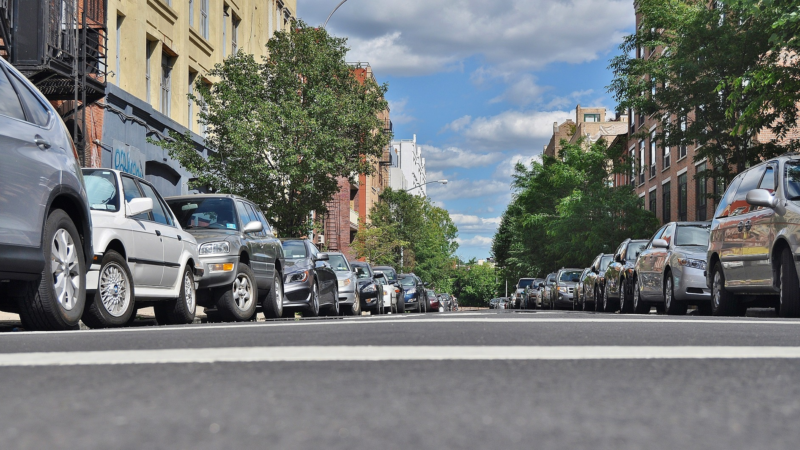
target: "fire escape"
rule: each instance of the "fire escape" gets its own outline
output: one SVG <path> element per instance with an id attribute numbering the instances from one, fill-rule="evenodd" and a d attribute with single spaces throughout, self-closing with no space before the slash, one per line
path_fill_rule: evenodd
<path id="1" fill-rule="evenodd" d="M 55 103 L 71 133 L 80 157 L 82 166 L 86 164 L 86 107 L 104 97 L 107 71 L 106 62 L 106 0 L 0 0 L 0 37 L 3 41 L 0 47 L 0 54 L 32 81 L 48 100 Z"/>

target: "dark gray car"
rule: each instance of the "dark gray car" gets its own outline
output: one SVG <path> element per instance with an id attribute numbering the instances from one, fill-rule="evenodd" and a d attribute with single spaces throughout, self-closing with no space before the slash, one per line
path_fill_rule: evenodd
<path id="1" fill-rule="evenodd" d="M 200 258 L 206 270 L 198 291 L 198 304 L 206 307 L 210 318 L 218 315 L 220 319 L 228 321 L 244 321 L 254 317 L 259 303 L 266 318 L 281 317 L 283 307 L 283 272 L 285 265 L 282 247 L 260 209 L 250 201 L 233 195 L 212 194 L 169 197 L 166 201 L 183 228 L 197 239 Z"/>
<path id="2" fill-rule="evenodd" d="M 19 313 L 25 328 L 36 330 L 57 330 L 77 327 L 85 306 L 85 277 L 92 258 L 92 228 L 87 197 L 75 147 L 59 115 L 34 86 L 0 57 L 0 309 Z"/>
<path id="3" fill-rule="evenodd" d="M 582 273 L 582 269 L 574 268 L 563 268 L 556 274 L 556 282 L 553 293 L 553 309 L 561 308 L 574 309 L 573 301 L 574 289 L 579 280 Z"/>
<path id="4" fill-rule="evenodd" d="M 317 317 L 321 312 L 331 315 L 339 315 L 338 278 L 329 263 L 329 255 L 319 251 L 315 245 L 307 239 L 284 239 L 282 243 L 286 260 L 284 308 L 295 309 L 300 309 L 304 316 Z"/>

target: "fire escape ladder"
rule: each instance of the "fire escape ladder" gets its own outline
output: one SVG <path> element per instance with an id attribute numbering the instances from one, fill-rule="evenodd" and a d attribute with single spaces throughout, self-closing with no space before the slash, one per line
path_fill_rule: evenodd
<path id="1" fill-rule="evenodd" d="M 327 203 L 327 212 L 325 216 L 325 225 L 327 246 L 330 251 L 341 251 L 339 245 L 341 221 L 341 204 L 335 200 Z"/>

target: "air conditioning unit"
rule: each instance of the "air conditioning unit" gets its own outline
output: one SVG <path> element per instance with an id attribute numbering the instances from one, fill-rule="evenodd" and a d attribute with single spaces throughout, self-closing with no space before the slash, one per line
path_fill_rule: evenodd
<path id="1" fill-rule="evenodd" d="M 317 245 L 321 245 L 325 244 L 325 236 L 323 235 L 318 235 L 316 238 L 316 243 Z"/>

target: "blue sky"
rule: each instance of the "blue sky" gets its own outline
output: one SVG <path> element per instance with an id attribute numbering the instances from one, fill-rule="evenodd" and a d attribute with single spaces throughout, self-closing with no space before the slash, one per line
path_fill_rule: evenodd
<path id="1" fill-rule="evenodd" d="M 370 62 L 378 81 L 389 83 L 388 96 L 396 139 L 409 139 L 416 134 L 427 163 L 428 179 L 449 179 L 448 185 L 429 185 L 428 197 L 449 211 L 459 230 L 460 256 L 467 259 L 490 257 L 491 240 L 503 211 L 511 199 L 510 178 L 516 161 L 528 162 L 541 153 L 552 134 L 553 122 L 574 118 L 575 105 L 615 107 L 613 99 L 605 90 L 611 79 L 607 66 L 623 36 L 634 30 L 633 0 L 397 0 L 350 0 L 339 9 L 328 24 L 329 33 L 350 39 L 348 61 Z M 311 25 L 321 24 L 339 0 L 298 0 L 298 16 Z"/>

